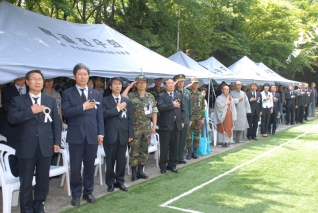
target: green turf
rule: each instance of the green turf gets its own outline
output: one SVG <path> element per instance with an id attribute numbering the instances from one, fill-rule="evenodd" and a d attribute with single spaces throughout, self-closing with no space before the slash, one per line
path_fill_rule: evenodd
<path id="1" fill-rule="evenodd" d="M 313 130 L 313 132 L 293 141 L 272 153 L 221 178 L 197 191 L 170 204 L 176 207 L 204 212 L 311 212 L 317 212 L 318 208 L 318 180 L 317 157 L 318 145 L 316 141 L 318 120 L 314 120 L 302 125 L 296 126 L 280 132 L 273 136 L 249 143 L 221 154 L 182 168 L 179 174 L 169 173 L 130 187 L 128 193 L 118 191 L 99 198 L 95 204 L 87 204 L 71 209 L 65 212 L 166 212 L 179 212 L 181 211 L 160 207 L 159 205 L 229 170 L 258 156 L 263 153 L 288 141 L 307 131 Z"/>

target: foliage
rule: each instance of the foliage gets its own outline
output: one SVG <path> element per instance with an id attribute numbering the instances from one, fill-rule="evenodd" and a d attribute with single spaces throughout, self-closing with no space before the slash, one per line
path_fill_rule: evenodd
<path id="1" fill-rule="evenodd" d="M 73 0 L 9 0 L 9 2 L 29 10 L 51 17 L 79 23 L 104 23 L 145 46 L 164 56 L 169 56 L 176 52 L 178 25 L 178 5 L 180 5 L 180 49 L 196 60 L 204 60 L 212 55 L 226 65 L 229 66 L 246 55 L 256 62 L 262 62 L 279 73 L 291 78 L 297 73 L 306 70 L 315 71 L 317 60 L 318 38 L 313 38 L 305 44 L 294 46 L 294 41 L 298 40 L 300 32 L 315 34 L 312 26 L 317 24 L 318 8 L 318 2 L 313 0 L 206 0 Z M 287 64 L 286 60 L 296 47 L 303 50 L 298 57 L 292 57 L 291 63 Z"/>

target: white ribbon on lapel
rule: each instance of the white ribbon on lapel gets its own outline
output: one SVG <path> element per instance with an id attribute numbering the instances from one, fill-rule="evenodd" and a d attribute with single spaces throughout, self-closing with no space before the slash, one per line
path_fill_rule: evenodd
<path id="1" fill-rule="evenodd" d="M 51 123 L 53 121 L 50 115 L 51 109 L 49 107 L 45 107 L 43 111 L 43 112 L 45 115 L 44 123 L 47 123 L 48 118 Z"/>
<path id="2" fill-rule="evenodd" d="M 125 107 L 122 111 L 122 116 L 120 117 L 125 118 L 127 117 L 126 113 L 127 109 Z"/>

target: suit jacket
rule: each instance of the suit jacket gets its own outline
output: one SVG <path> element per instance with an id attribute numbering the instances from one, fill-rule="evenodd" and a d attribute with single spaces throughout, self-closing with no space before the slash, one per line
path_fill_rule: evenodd
<path id="1" fill-rule="evenodd" d="M 286 103 L 286 108 L 288 108 L 298 106 L 298 102 L 297 95 L 295 91 L 293 91 L 287 90 L 285 95 Z M 291 98 L 292 95 L 295 95 L 296 96 L 295 98 Z"/>
<path id="2" fill-rule="evenodd" d="M 18 130 L 19 134 L 16 136 L 17 140 L 16 149 L 16 156 L 20 158 L 30 158 L 34 156 L 37 146 L 38 141 L 43 157 L 49 157 L 53 155 L 53 145 L 61 145 L 61 124 L 60 119 L 57 108 L 56 100 L 52 97 L 45 94 L 41 94 L 41 105 L 45 105 L 51 109 L 50 115 L 53 121 L 51 123 L 48 119 L 45 124 L 45 116 L 43 112 L 34 115 L 31 109 L 32 103 L 31 98 L 29 94 L 26 94 L 17 96 L 12 99 L 10 107 L 9 106 L 8 121 L 12 124 L 18 124 Z"/>
<path id="3" fill-rule="evenodd" d="M 67 136 L 66 141 L 71 144 L 80 144 L 84 142 L 86 137 L 88 144 L 98 144 L 97 137 L 99 135 L 104 135 L 103 111 L 102 108 L 101 96 L 99 92 L 95 90 L 88 87 L 88 95 L 87 100 L 95 99 L 96 103 L 96 107 L 89 110 L 83 110 L 83 102 L 81 97 L 75 85 L 73 87 L 66 89 L 62 94 L 62 111 L 63 117 L 68 118 L 68 132 Z"/>
<path id="4" fill-rule="evenodd" d="M 274 100 L 275 97 L 279 100 L 275 102 L 273 99 L 273 113 L 279 113 L 277 112 L 281 111 L 281 97 L 279 93 L 272 93 L 273 97 Z"/>
<path id="5" fill-rule="evenodd" d="M 305 93 L 306 97 L 306 103 L 308 107 L 311 103 L 313 98 L 312 99 L 313 96 L 312 91 L 309 89 L 305 89 L 306 91 L 306 95 Z M 307 94 L 307 92 L 310 92 L 310 94 Z"/>
<path id="6" fill-rule="evenodd" d="M 262 109 L 262 97 L 260 93 L 258 92 L 256 92 L 256 96 L 258 100 L 256 101 L 250 101 L 250 100 L 252 97 L 252 92 L 247 92 L 246 94 L 248 98 L 250 105 L 251 109 L 251 113 L 247 113 L 247 116 L 252 116 L 257 115 L 258 117 Z"/>
<path id="7" fill-rule="evenodd" d="M 318 96 L 316 88 L 309 87 L 311 88 L 308 89 L 311 91 L 312 95 L 311 98 L 313 99 L 314 97 L 317 102 L 317 96 Z M 315 91 L 315 95 L 314 96 L 313 91 Z M 312 101 L 312 100 L 311 99 L 311 101 Z"/>
<path id="8" fill-rule="evenodd" d="M 158 95 L 157 103 L 157 107 L 160 113 L 159 130 L 165 130 L 172 131 L 174 128 L 174 122 L 176 122 L 177 128 L 180 132 L 182 129 L 182 123 L 184 123 L 185 112 L 183 108 L 182 99 L 181 95 L 178 93 L 174 92 L 174 96 L 173 100 L 180 100 L 180 108 L 175 108 L 173 104 L 171 101 L 169 94 L 167 92 L 163 92 Z M 174 121 L 174 118 L 176 118 L 176 121 Z"/>
<path id="9" fill-rule="evenodd" d="M 9 112 L 9 108 L 13 97 L 19 96 L 19 92 L 14 84 L 13 86 L 6 87 L 1 90 L 1 101 L 5 115 L 2 131 L 3 135 L 7 137 L 11 137 L 15 138 L 18 134 L 18 124 L 10 124 L 7 120 L 7 116 Z M 25 94 L 28 94 L 28 86 L 26 90 L 27 93 Z"/>
<path id="10" fill-rule="evenodd" d="M 298 89 L 294 92 L 296 92 L 297 100 L 297 106 L 305 106 L 306 104 L 306 100 L 307 96 L 306 94 L 302 94 L 302 92 L 305 92 L 305 89 Z"/>
<path id="11" fill-rule="evenodd" d="M 185 88 L 184 87 L 182 93 L 180 93 L 182 97 L 182 100 L 183 108 L 185 112 L 183 119 L 185 125 L 189 124 L 192 119 L 192 109 L 191 98 L 191 94 L 189 90 Z M 178 92 L 176 88 L 175 91 L 176 92 Z"/>
<path id="12" fill-rule="evenodd" d="M 125 97 L 121 97 L 121 102 L 126 102 L 126 117 L 122 117 L 122 111 L 118 112 L 117 105 L 112 95 L 103 98 L 103 109 L 104 123 L 105 129 L 104 144 L 114 144 L 117 140 L 119 135 L 120 144 L 124 145 L 128 145 L 128 138 L 134 138 L 133 114 L 133 110 L 131 101 Z"/>

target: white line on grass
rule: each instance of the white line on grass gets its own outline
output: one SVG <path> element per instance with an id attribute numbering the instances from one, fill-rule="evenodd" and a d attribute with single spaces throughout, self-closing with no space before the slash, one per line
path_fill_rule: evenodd
<path id="1" fill-rule="evenodd" d="M 246 162 L 241 164 L 242 165 L 237 166 L 230 170 L 196 187 L 172 199 L 171 199 L 164 203 L 159 206 L 161 207 L 165 207 L 174 209 L 185 212 L 196 213 L 203 213 L 198 211 L 188 209 L 184 209 L 177 207 L 168 205 L 192 193 L 197 190 L 198 190 L 207 185 L 239 169 L 244 166 L 248 165 L 254 162 L 259 159 L 264 157 L 282 147 L 303 136 L 313 131 L 313 129 L 311 130 L 306 132 L 282 144 L 258 156 Z"/>

